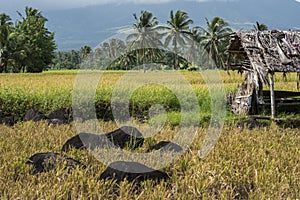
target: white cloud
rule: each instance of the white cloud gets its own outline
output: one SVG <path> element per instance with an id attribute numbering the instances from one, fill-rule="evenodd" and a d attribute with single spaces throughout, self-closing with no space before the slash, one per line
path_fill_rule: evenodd
<path id="1" fill-rule="evenodd" d="M 294 1 L 300 2 L 300 0 L 296 0 Z"/>

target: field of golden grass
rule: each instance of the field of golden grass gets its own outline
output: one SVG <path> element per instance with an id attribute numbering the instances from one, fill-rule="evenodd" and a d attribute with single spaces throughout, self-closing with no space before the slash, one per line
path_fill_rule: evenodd
<path id="1" fill-rule="evenodd" d="M 77 159 L 86 165 L 86 169 L 77 169 L 70 174 L 66 174 L 62 169 L 34 176 L 29 174 L 30 167 L 25 164 L 26 160 L 34 153 L 51 151 L 58 152 L 65 141 L 70 137 L 77 134 L 73 124 L 60 126 L 48 126 L 45 122 L 33 123 L 29 122 L 18 124 L 13 127 L 1 126 L 1 137 L 0 142 L 1 148 L 0 167 L 0 199 L 7 199 L 143 199 L 255 199 L 298 199 L 300 194 L 300 167 L 299 153 L 300 134 L 298 129 L 283 129 L 273 125 L 269 128 L 255 129 L 251 131 L 238 129 L 233 126 L 225 126 L 221 136 L 214 149 L 208 156 L 202 159 L 198 158 L 198 150 L 201 146 L 203 137 L 206 133 L 205 129 L 199 128 L 197 137 L 187 151 L 178 160 L 162 169 L 171 177 L 170 181 L 160 183 L 156 185 L 151 181 L 144 181 L 138 189 L 128 182 L 121 182 L 120 187 L 116 193 L 113 181 L 95 181 L 106 167 L 86 151 L 71 151 L 65 155 Z M 157 141 L 168 140 L 177 130 L 173 128 L 166 127 L 152 138 L 146 140 L 144 146 L 137 151 L 143 152 L 150 145 Z M 114 130 L 117 126 L 112 122 L 100 122 L 105 132 Z"/>
<path id="2" fill-rule="evenodd" d="M 198 153 L 208 128 L 198 127 L 197 136 L 188 150 L 175 162 L 161 169 L 172 178 L 167 182 L 162 182 L 156 185 L 151 181 L 144 181 L 137 187 L 127 181 L 121 182 L 117 189 L 113 180 L 96 181 L 99 176 L 106 166 L 97 160 L 86 150 L 74 150 L 64 154 L 78 160 L 88 167 L 84 169 L 76 169 L 69 175 L 61 168 L 34 176 L 29 174 L 30 167 L 24 163 L 33 154 L 39 152 L 59 152 L 64 142 L 69 138 L 77 134 L 74 123 L 59 126 L 49 125 L 45 122 L 20 122 L 11 128 L 0 124 L 0 199 L 156 199 L 298 199 L 300 195 L 300 133 L 299 129 L 283 128 L 273 124 L 267 127 L 250 130 L 237 128 L 235 123 L 231 121 L 223 127 L 221 136 L 216 145 L 207 157 L 199 158 Z M 26 108 L 30 106 L 36 106 L 47 112 L 55 108 L 69 105 L 76 72 L 59 72 L 55 71 L 38 74 L 14 74 L 0 75 L 1 112 L 5 106 L 10 106 L 15 109 Z M 158 132 L 151 138 L 146 139 L 143 146 L 135 151 L 143 152 L 150 146 L 162 140 L 171 140 L 179 127 L 166 125 L 162 130 Z M 197 72 L 183 72 L 184 77 L 200 92 L 196 94 L 207 94 L 204 81 Z M 226 91 L 235 90 L 238 83 L 242 83 L 243 77 L 234 72 L 229 75 L 225 72 L 221 72 L 222 78 Z M 103 76 L 103 84 L 99 85 L 99 90 L 109 93 L 117 79 L 122 76 L 125 72 L 109 72 Z M 283 82 L 281 76 L 277 76 L 276 89 L 296 90 L 296 77 L 292 74 L 288 76 L 288 82 Z M 117 128 L 116 122 L 99 120 L 99 123 L 105 132 L 111 131 Z M 20 99 L 25 100 L 24 106 Z"/>

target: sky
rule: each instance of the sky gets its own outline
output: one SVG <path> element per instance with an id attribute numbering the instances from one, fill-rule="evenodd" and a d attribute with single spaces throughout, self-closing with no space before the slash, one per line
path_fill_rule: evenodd
<path id="1" fill-rule="evenodd" d="M 13 12 L 19 11 L 23 11 L 25 7 L 25 6 L 29 6 L 37 8 L 42 11 L 57 10 L 76 8 L 94 5 L 105 4 L 120 4 L 120 2 L 125 3 L 148 4 L 155 4 L 164 3 L 172 1 L 176 1 L 174 0 L 0 0 L 0 13 L 4 12 L 10 14 Z M 209 1 L 240 1 L 238 0 L 186 0 L 189 1 L 196 1 L 200 2 Z M 300 2 L 300 0 L 293 0 L 299 2 Z"/>
<path id="2" fill-rule="evenodd" d="M 107 3 L 114 4 L 120 4 L 120 2 L 125 3 L 147 4 L 155 4 L 164 3 L 172 1 L 176 1 L 174 0 L 0 0 L 0 12 L 9 12 L 19 10 L 23 10 L 25 6 L 29 6 L 38 8 L 44 11 L 61 9 L 65 9 L 82 7 L 101 4 L 109 4 Z M 191 0 L 193 1 L 197 1 L 201 2 L 206 1 L 235 1 L 233 0 Z"/>
<path id="3" fill-rule="evenodd" d="M 107 34 L 117 30 L 110 31 L 111 29 L 115 29 L 115 27 L 126 26 L 128 25 L 128 20 L 126 21 L 123 16 L 120 16 L 116 19 L 109 18 L 113 21 L 114 25 L 111 27 L 105 22 L 98 24 L 94 22 L 90 24 L 88 23 L 91 17 L 97 16 L 102 16 L 101 13 L 99 15 L 94 13 L 90 17 L 86 15 L 83 21 L 79 21 L 81 23 L 78 27 L 74 25 L 73 17 L 77 23 L 79 18 L 73 15 L 81 15 L 76 12 L 68 12 L 69 16 L 62 16 L 61 13 L 65 13 L 65 11 L 59 12 L 52 12 L 50 11 L 60 10 L 105 4 L 128 4 L 126 8 L 130 7 L 131 4 L 160 4 L 174 2 L 186 2 L 187 4 L 192 1 L 196 2 L 213 1 L 229 2 L 234 1 L 246 2 L 248 4 L 254 0 L 0 0 L 0 13 L 6 13 L 13 19 L 11 20 L 20 19 L 16 11 L 24 12 L 24 8 L 28 6 L 36 8 L 44 14 L 49 19 L 50 19 L 47 25 L 51 31 L 55 31 L 57 41 L 59 41 L 62 49 L 68 49 L 67 45 L 63 46 L 64 43 L 76 44 L 80 42 L 84 42 L 94 40 L 95 35 L 88 35 L 86 29 L 82 31 L 82 27 L 87 27 L 91 32 L 99 35 L 103 33 Z M 283 15 L 282 20 L 278 20 L 268 17 L 269 15 L 273 16 L 272 13 L 276 16 L 280 9 L 272 7 L 272 9 L 269 9 L 268 16 L 265 16 L 261 9 L 254 16 L 260 16 L 259 20 L 268 24 L 272 27 L 282 26 L 289 18 L 289 16 L 298 16 L 294 12 L 290 14 L 288 10 L 283 10 Z M 242 17 L 241 21 L 236 20 L 231 23 L 237 27 L 253 26 L 253 15 L 249 12 L 243 13 L 239 13 L 239 11 L 230 11 L 228 14 L 225 10 L 222 14 L 228 18 L 236 17 L 234 16 Z M 287 28 L 299 29 L 299 23 L 293 20 Z M 287 1 L 292 2 L 292 1 L 300 3 L 300 0 L 268 0 L 281 3 Z M 191 11 L 190 14 L 194 14 L 195 16 L 202 15 L 195 11 Z M 256 0 L 256 2 L 263 2 L 267 0 Z M 214 10 L 207 12 L 208 16 Z M 186 6 L 188 10 L 195 10 Z M 141 8 L 145 6 L 137 6 Z M 153 6 L 157 8 L 161 6 Z M 109 9 L 107 12 L 111 12 Z M 106 35 L 102 37 L 108 37 Z M 98 42 L 101 39 L 97 39 Z M 244 14 L 246 17 L 243 18 Z M 123 23 L 118 23 L 120 21 Z M 287 26 L 283 28 L 286 29 Z"/>

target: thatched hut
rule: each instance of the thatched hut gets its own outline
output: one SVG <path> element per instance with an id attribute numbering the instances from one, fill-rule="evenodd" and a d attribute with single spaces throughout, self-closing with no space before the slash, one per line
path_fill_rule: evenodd
<path id="1" fill-rule="evenodd" d="M 300 96 L 300 93 L 294 92 L 274 91 L 274 73 L 279 72 L 283 72 L 283 74 L 290 72 L 298 72 L 298 79 L 300 79 L 300 31 L 283 31 L 273 30 L 271 31 L 238 32 L 231 35 L 231 42 L 228 51 L 229 54 L 227 62 L 228 68 L 232 70 L 237 70 L 247 72 L 246 81 L 238 90 L 237 95 L 232 105 L 234 113 L 240 114 L 244 113 L 253 114 L 257 112 L 257 106 L 271 104 L 272 118 L 275 118 L 275 106 L 278 100 L 283 104 L 300 104 L 299 99 L 286 97 Z M 264 83 L 270 85 L 270 92 L 269 99 L 264 98 L 263 87 Z M 280 98 L 275 99 L 276 96 Z"/>

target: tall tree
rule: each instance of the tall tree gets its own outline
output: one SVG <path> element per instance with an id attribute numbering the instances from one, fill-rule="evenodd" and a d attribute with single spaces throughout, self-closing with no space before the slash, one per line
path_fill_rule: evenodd
<path id="1" fill-rule="evenodd" d="M 13 31 L 11 35 L 10 50 L 10 52 L 12 63 L 10 67 L 10 71 L 17 72 L 23 71 L 24 73 L 26 62 L 27 56 L 27 52 L 29 52 L 29 48 L 26 44 L 26 38 L 24 34 L 20 31 L 19 27 L 19 23 L 16 23 L 13 29 Z"/>
<path id="2" fill-rule="evenodd" d="M 193 22 L 193 20 L 191 20 L 186 12 L 179 10 L 174 14 L 173 9 L 170 13 L 170 18 L 167 22 L 167 26 L 163 26 L 163 28 L 167 31 L 166 36 L 165 43 L 165 47 L 169 47 L 170 43 L 173 47 L 174 53 L 175 53 L 173 65 L 173 68 L 176 69 L 178 68 L 178 58 L 179 48 L 185 48 L 187 44 L 187 39 L 188 41 L 191 34 L 190 31 L 190 26 Z"/>
<path id="3" fill-rule="evenodd" d="M 201 51 L 200 47 L 202 46 L 200 45 L 201 39 L 201 33 L 199 29 L 200 28 L 195 27 L 190 30 L 190 38 L 191 38 L 188 43 L 189 44 L 189 48 L 188 49 L 185 53 L 186 53 L 185 58 L 187 58 L 190 63 L 192 63 L 192 65 L 195 65 L 198 60 L 201 59 L 199 55 L 200 55 Z"/>
<path id="4" fill-rule="evenodd" d="M 81 57 L 81 59 L 83 59 L 89 54 L 92 52 L 92 48 L 90 46 L 84 45 L 86 46 L 81 47 L 80 51 Z"/>
<path id="5" fill-rule="evenodd" d="M 217 16 L 216 16 L 209 22 L 207 18 L 206 19 L 206 27 L 199 27 L 202 31 L 202 37 L 201 42 L 204 48 L 208 53 L 210 57 L 214 60 L 215 64 L 220 68 L 225 68 L 225 64 L 224 60 L 226 59 L 226 48 L 228 47 L 230 39 L 230 34 L 232 33 L 232 29 L 229 27 L 229 23 L 224 21 L 223 19 Z"/>
<path id="6" fill-rule="evenodd" d="M 129 35 L 126 39 L 127 41 L 132 43 L 131 45 L 135 47 L 146 48 L 152 47 L 157 44 L 157 42 L 156 38 L 153 38 L 156 36 L 155 31 L 156 33 L 156 28 L 159 22 L 158 21 L 156 17 L 154 17 L 152 13 L 147 11 L 141 11 L 141 14 L 139 18 L 135 13 L 133 14 L 135 21 L 134 25 L 133 23 L 133 28 L 135 32 Z"/>
<path id="7" fill-rule="evenodd" d="M 137 54 L 136 57 L 137 61 L 137 65 L 140 59 L 143 64 L 143 67 L 145 72 L 146 55 L 150 55 L 154 56 L 156 52 L 160 50 L 159 49 L 158 47 L 162 46 L 162 44 L 160 40 L 162 36 L 158 31 L 158 27 L 157 26 L 159 22 L 158 21 L 156 17 L 154 17 L 152 13 L 147 11 L 141 11 L 141 15 L 138 18 L 136 14 L 133 14 L 135 21 L 135 22 L 133 26 L 135 32 L 129 35 L 126 39 L 127 41 L 130 45 L 129 51 L 132 51 L 134 49 Z"/>
<path id="8" fill-rule="evenodd" d="M 24 48 L 26 51 L 26 58 L 23 64 L 27 67 L 27 72 L 41 72 L 45 66 L 51 64 L 54 57 L 54 51 L 56 47 L 54 40 L 54 33 L 49 31 L 45 26 L 47 20 L 41 13 L 41 12 L 36 9 L 29 7 L 25 7 L 25 17 L 20 12 L 19 14 L 22 19 L 19 23 L 18 28 L 19 26 L 19 31 L 24 37 L 26 47 Z"/>
<path id="9" fill-rule="evenodd" d="M 10 57 L 10 44 L 12 29 L 12 22 L 10 21 L 11 19 L 9 16 L 4 13 L 0 14 L 0 72 L 5 72 L 7 71 L 7 67 Z"/>

